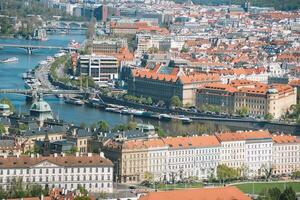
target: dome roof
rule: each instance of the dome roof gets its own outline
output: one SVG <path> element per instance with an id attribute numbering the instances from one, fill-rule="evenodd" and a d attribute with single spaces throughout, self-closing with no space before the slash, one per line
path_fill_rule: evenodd
<path id="1" fill-rule="evenodd" d="M 30 111 L 31 110 L 32 111 L 47 112 L 51 112 L 52 111 L 50 105 L 46 102 L 42 100 L 40 100 L 35 102 L 31 105 Z"/>

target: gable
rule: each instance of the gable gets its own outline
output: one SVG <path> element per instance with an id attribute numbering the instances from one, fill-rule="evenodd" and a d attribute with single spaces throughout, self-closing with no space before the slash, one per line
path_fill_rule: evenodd
<path id="1" fill-rule="evenodd" d="M 45 160 L 43 161 L 42 161 L 33 166 L 33 168 L 50 167 L 59 167 L 59 165 L 57 165 L 46 160 Z"/>

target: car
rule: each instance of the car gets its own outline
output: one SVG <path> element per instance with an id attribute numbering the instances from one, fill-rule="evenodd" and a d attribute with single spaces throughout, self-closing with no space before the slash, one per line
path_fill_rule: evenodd
<path id="1" fill-rule="evenodd" d="M 134 186 L 129 186 L 128 188 L 133 190 L 137 188 Z"/>

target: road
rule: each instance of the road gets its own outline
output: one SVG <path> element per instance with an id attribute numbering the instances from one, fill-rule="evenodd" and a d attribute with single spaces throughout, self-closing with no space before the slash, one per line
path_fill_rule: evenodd
<path id="1" fill-rule="evenodd" d="M 50 82 L 48 78 L 49 73 L 51 65 L 54 62 L 49 62 L 49 63 L 45 65 L 41 65 L 37 68 L 35 72 L 35 77 L 36 75 L 37 80 L 39 80 L 42 85 L 41 86 L 42 89 L 55 89 L 55 88 Z"/>

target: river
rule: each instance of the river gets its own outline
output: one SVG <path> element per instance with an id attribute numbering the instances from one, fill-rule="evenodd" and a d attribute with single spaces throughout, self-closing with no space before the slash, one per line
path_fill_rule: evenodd
<path id="1" fill-rule="evenodd" d="M 56 50 L 42 49 L 34 50 L 32 54 L 28 55 L 26 49 L 10 48 L 5 48 L 0 50 L 0 59 L 12 57 L 16 57 L 19 59 L 18 63 L 12 63 L 6 64 L 0 63 L 0 89 L 24 89 L 24 83 L 21 77 L 24 72 L 35 67 L 40 61 L 46 59 L 47 56 L 52 56 L 57 52 Z M 77 125 L 83 123 L 87 125 L 90 125 L 101 120 L 106 120 L 111 127 L 119 124 L 126 123 L 131 119 L 130 116 L 111 113 L 84 106 L 77 106 L 66 104 L 61 100 L 53 96 L 43 97 L 50 105 L 55 117 Z M 0 39 L 0 43 L 17 44 L 47 45 L 60 46 L 67 46 L 71 39 L 81 42 L 85 39 L 85 35 L 74 35 L 49 35 L 49 41 L 31 41 L 19 39 Z M 190 132 L 195 128 L 193 127 L 179 124 L 169 123 L 164 123 L 151 120 L 147 120 L 135 119 L 139 122 L 149 123 L 160 126 L 170 134 L 175 133 Z M 0 98 L 5 97 L 9 98 L 15 106 L 17 112 L 28 112 L 30 104 L 26 103 L 24 96 L 11 94 L 0 94 Z M 239 128 L 228 127 L 212 124 L 205 125 L 207 130 L 207 126 L 210 131 L 227 130 L 233 130 Z M 203 130 L 203 124 L 199 123 L 197 129 Z"/>

